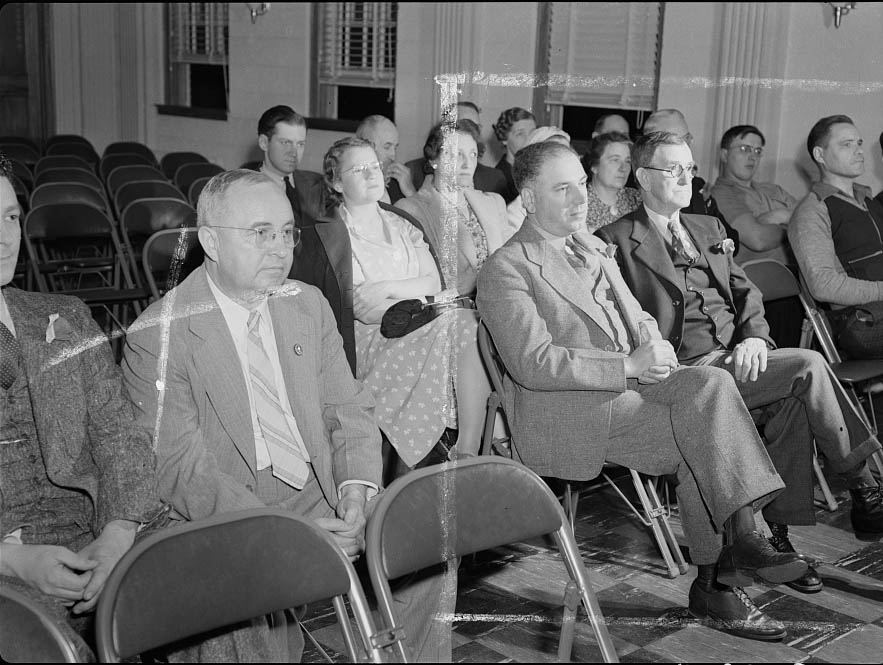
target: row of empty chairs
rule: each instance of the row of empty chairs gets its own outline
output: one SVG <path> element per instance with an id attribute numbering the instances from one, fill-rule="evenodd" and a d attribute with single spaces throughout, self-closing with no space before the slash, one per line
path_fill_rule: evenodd
<path id="1" fill-rule="evenodd" d="M 427 467 L 398 479 L 385 491 L 368 521 L 365 558 L 378 606 L 377 626 L 369 610 L 361 583 L 350 562 L 328 533 L 312 522 L 278 509 L 264 508 L 232 513 L 161 530 L 136 544 L 118 563 L 106 582 L 96 613 L 97 654 L 101 662 L 120 662 L 187 638 L 278 611 L 332 597 L 348 655 L 352 662 L 409 661 L 412 653 L 391 596 L 390 580 L 470 554 L 540 536 L 551 536 L 556 541 L 566 570 L 558 660 L 570 660 L 578 608 L 582 604 L 605 663 L 619 660 L 570 526 L 554 495 L 536 474 L 511 460 L 486 457 Z M 0 589 L 0 621 L 16 635 L 0 639 L 0 655 L 7 659 L 75 661 L 76 655 L 70 644 L 37 607 L 11 590 Z M 438 495 L 451 495 L 451 505 L 439 524 Z M 349 599 L 358 635 L 352 629 L 344 598 Z M 260 542 L 262 547 L 240 547 L 243 542 Z"/>

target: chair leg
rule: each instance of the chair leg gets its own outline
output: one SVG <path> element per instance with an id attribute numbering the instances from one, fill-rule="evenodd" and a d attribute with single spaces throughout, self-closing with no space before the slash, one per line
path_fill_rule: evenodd
<path id="1" fill-rule="evenodd" d="M 497 409 L 498 399 L 495 393 L 492 391 L 487 400 L 487 407 L 483 433 L 481 442 L 480 455 L 488 455 L 493 453 L 493 436 L 494 422 Z"/>
<path id="2" fill-rule="evenodd" d="M 681 551 L 680 546 L 675 536 L 669 520 L 669 515 L 668 504 L 663 505 L 659 498 L 653 478 L 648 477 L 645 481 L 648 499 L 652 505 L 653 514 L 655 514 L 668 545 L 670 551 L 673 555 L 674 560 L 680 574 L 686 574 L 689 570 L 689 566 L 686 562 Z"/>
<path id="3" fill-rule="evenodd" d="M 670 578 L 676 578 L 682 571 L 679 566 L 675 564 L 666 534 L 661 524 L 665 511 L 658 505 L 654 506 L 649 497 L 648 492 L 640 476 L 637 471 L 630 469 L 634 485 L 642 505 L 644 512 L 648 519 L 659 549 L 665 563 Z M 658 503 L 658 497 L 650 484 L 649 488 Z M 679 554 L 681 549 L 675 547 Z M 673 533 L 670 538 L 674 540 Z"/>
<path id="4" fill-rule="evenodd" d="M 569 522 L 572 531 L 574 530 L 575 524 L 575 519 L 578 506 L 579 495 L 579 491 L 573 488 L 570 482 L 565 485 L 563 506 L 565 514 Z"/>
<path id="5" fill-rule="evenodd" d="M 573 579 L 570 579 L 565 587 L 563 616 L 558 649 L 558 662 L 569 662 L 571 659 L 576 619 L 580 601 L 580 595 L 576 584 Z"/>
<path id="6" fill-rule="evenodd" d="M 832 512 L 836 511 L 838 507 L 838 503 L 832 493 L 825 477 L 819 464 L 816 452 L 814 449 L 813 460 L 813 466 L 815 474 L 826 503 L 828 510 Z"/>

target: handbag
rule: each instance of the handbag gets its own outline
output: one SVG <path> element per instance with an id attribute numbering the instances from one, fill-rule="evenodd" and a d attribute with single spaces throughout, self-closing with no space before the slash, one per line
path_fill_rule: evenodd
<path id="1" fill-rule="evenodd" d="M 466 296 L 460 296 L 450 300 L 434 301 L 433 296 L 427 296 L 427 302 L 425 303 L 418 299 L 410 299 L 397 302 L 390 306 L 382 317 L 380 332 L 384 337 L 392 339 L 402 337 L 430 322 L 449 309 L 460 308 L 475 309 L 474 301 Z"/>

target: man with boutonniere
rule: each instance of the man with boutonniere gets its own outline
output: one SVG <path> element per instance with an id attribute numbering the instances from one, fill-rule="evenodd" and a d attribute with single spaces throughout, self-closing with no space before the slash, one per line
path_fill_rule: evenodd
<path id="1" fill-rule="evenodd" d="M 757 424 L 762 426 L 767 449 L 787 488 L 762 510 L 772 533 L 771 543 L 781 552 L 792 552 L 787 525 L 813 525 L 813 440 L 831 468 L 844 478 L 853 500 L 851 520 L 857 536 L 875 538 L 883 534 L 883 496 L 865 460 L 882 446 L 863 423 L 820 354 L 810 350 L 791 348 L 777 349 L 770 336 L 760 293 L 734 260 L 732 246 L 717 218 L 680 212 L 690 203 L 693 160 L 690 148 L 682 138 L 669 132 L 654 132 L 635 141 L 631 157 L 644 205 L 595 233 L 600 238 L 619 247 L 616 257 L 628 286 L 646 311 L 654 316 L 662 334 L 671 343 L 681 364 L 720 367 L 729 371 Z M 812 565 L 804 576 L 788 585 L 806 594 L 820 591 L 823 583 Z"/>
<path id="2" fill-rule="evenodd" d="M 154 491 L 155 460 L 149 434 L 136 430 L 133 411 L 124 391 L 121 374 L 106 339 L 84 303 L 75 297 L 27 292 L 9 286 L 14 276 L 20 246 L 22 214 L 11 182 L 12 164 L 0 153 L 0 361 L 0 587 L 21 593 L 45 609 L 71 641 L 84 662 L 95 658 L 87 644 L 92 642 L 92 614 L 109 572 L 134 542 L 139 526 L 164 514 Z M 21 636 L 0 633 L 0 653 L 8 653 L 4 647 Z"/>

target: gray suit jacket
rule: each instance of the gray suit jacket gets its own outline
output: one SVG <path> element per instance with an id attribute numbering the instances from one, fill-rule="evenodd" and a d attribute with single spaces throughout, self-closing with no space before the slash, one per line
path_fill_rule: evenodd
<path id="1" fill-rule="evenodd" d="M 625 379 L 624 354 L 614 351 L 614 342 L 604 331 L 603 324 L 592 319 L 591 296 L 563 254 L 554 248 L 537 232 L 529 218 L 519 231 L 485 262 L 478 279 L 477 306 L 492 335 L 508 373 L 505 382 L 504 406 L 512 433 L 513 446 L 524 463 L 540 474 L 572 479 L 595 478 L 605 460 L 612 401 L 636 383 Z M 643 311 L 623 281 L 615 261 L 604 257 L 600 261 L 634 348 L 644 339 L 661 337 L 654 318 Z M 580 234 L 586 244 L 603 252 L 605 244 L 586 232 Z"/>
<path id="2" fill-rule="evenodd" d="M 255 492 L 257 481 L 254 440 L 245 380 L 230 332 L 209 287 L 204 267 L 199 268 L 177 287 L 149 307 L 130 328 L 122 368 L 131 397 L 135 401 L 139 425 L 156 437 L 159 495 L 187 519 L 197 519 L 220 513 L 264 505 Z M 380 435 L 373 418 L 373 398 L 351 375 L 331 308 L 317 288 L 298 282 L 289 282 L 289 288 L 269 298 L 269 306 L 291 408 L 311 458 L 313 470 L 329 506 L 336 506 L 338 484 L 351 479 L 381 484 Z M 295 493 L 278 480 L 276 494 L 266 503 L 279 503 Z"/>
<path id="3" fill-rule="evenodd" d="M 126 397 L 121 376 L 104 335 L 92 318 L 89 309 L 75 297 L 27 292 L 10 287 L 3 290 L 22 353 L 22 363 L 27 379 L 39 442 L 48 477 L 55 484 L 84 491 L 96 507 L 92 529 L 96 536 L 107 522 L 117 519 L 148 521 L 161 507 L 155 491 L 155 460 L 149 436 L 136 428 L 130 403 Z M 51 342 L 45 341 L 51 313 L 60 315 L 54 326 L 58 336 Z M 0 535 L 20 525 L 0 525 Z"/>

